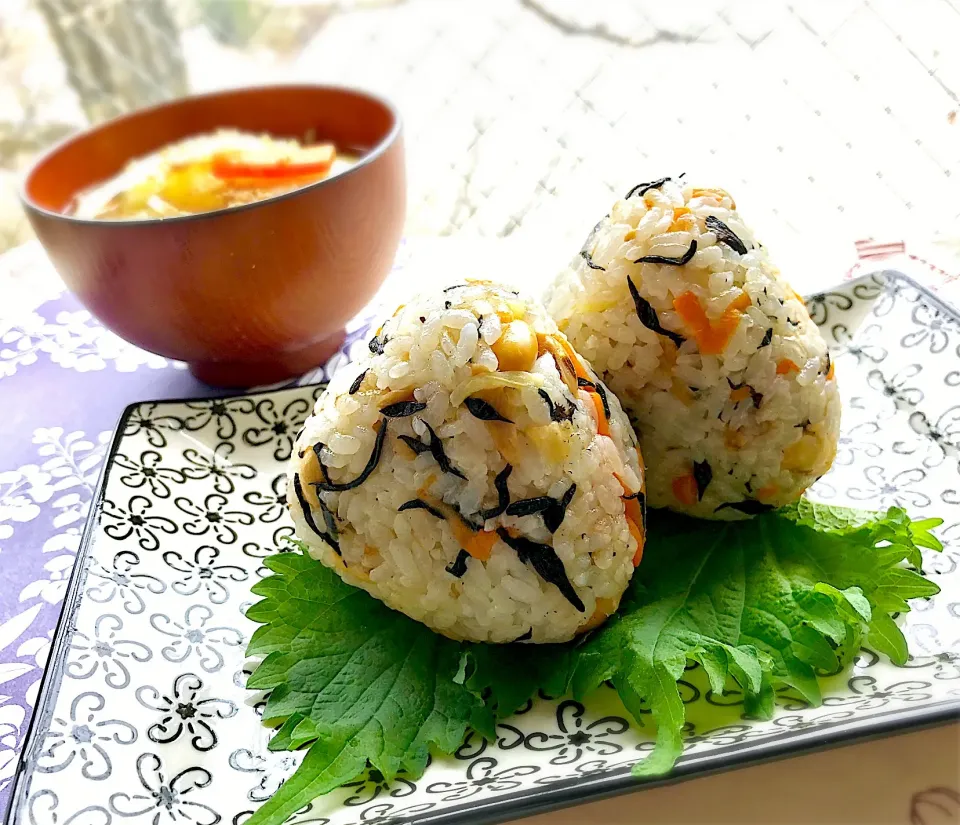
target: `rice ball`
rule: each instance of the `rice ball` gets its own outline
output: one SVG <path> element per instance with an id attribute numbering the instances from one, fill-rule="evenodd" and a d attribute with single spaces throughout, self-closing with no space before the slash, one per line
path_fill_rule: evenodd
<path id="1" fill-rule="evenodd" d="M 803 304 L 738 215 L 733 198 L 722 189 L 697 188 L 682 180 L 666 178 L 634 187 L 595 228 L 578 256 L 553 284 L 546 307 L 577 350 L 590 361 L 620 399 L 638 430 L 649 469 L 648 503 L 711 519 L 745 518 L 792 502 L 831 467 L 837 445 L 841 407 L 833 366 L 825 342 Z"/>
<path id="2" fill-rule="evenodd" d="M 297 533 L 313 557 L 391 607 L 453 639 L 486 642 L 563 642 L 612 616 L 643 552 L 646 478 L 636 437 L 619 403 L 573 349 L 540 305 L 505 287 L 473 281 L 414 298 L 385 323 L 369 343 L 370 357 L 338 373 L 319 399 L 298 440 L 289 471 L 288 498 Z"/>

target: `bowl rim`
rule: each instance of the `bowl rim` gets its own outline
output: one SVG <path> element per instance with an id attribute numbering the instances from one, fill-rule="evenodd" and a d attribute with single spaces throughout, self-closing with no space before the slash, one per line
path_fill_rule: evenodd
<path id="1" fill-rule="evenodd" d="M 384 96 L 352 87 L 333 84 L 295 83 L 283 83 L 234 87 L 180 97 L 124 113 L 65 137 L 40 154 L 32 163 L 18 185 L 18 198 L 24 209 L 51 219 L 78 225 L 88 225 L 119 230 L 125 227 L 143 227 L 212 219 L 222 215 L 239 213 L 299 196 L 345 178 L 373 163 L 397 142 L 403 128 L 402 118 L 396 106 Z M 347 169 L 339 173 L 292 190 L 249 203 L 198 213 L 170 217 L 123 220 L 107 220 L 79 217 L 43 207 L 36 203 L 28 193 L 28 185 L 35 174 L 45 163 L 75 142 L 98 131 L 104 131 L 129 118 L 165 109 L 171 109 L 187 102 L 267 90 L 282 91 L 305 90 L 343 92 L 363 98 L 383 106 L 393 118 L 393 123 L 387 134 L 369 151 Z M 194 136 L 205 133 L 199 130 Z"/>

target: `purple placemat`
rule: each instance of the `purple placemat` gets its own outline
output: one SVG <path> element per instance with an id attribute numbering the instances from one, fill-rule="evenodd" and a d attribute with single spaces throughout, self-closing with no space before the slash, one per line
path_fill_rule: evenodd
<path id="1" fill-rule="evenodd" d="M 0 451 L 0 562 L 4 580 L 0 592 L 0 811 L 7 807 L 10 782 L 22 739 L 28 727 L 52 637 L 110 437 L 125 407 L 140 400 L 229 395 L 194 380 L 184 365 L 137 349 L 101 327 L 72 295 L 64 294 L 0 326 L 0 409 L 2 416 Z M 350 346 L 361 346 L 370 320 L 369 307 L 350 325 L 342 350 L 321 368 L 292 383 L 318 383 L 343 360 Z"/>

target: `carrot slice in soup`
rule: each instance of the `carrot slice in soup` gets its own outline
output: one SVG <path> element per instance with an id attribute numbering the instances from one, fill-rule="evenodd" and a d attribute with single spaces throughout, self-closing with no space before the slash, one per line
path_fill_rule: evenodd
<path id="1" fill-rule="evenodd" d="M 211 170 L 214 176 L 225 180 L 240 179 L 255 179 L 261 181 L 280 181 L 325 174 L 331 167 L 336 157 L 336 150 L 334 144 L 323 144 L 303 149 L 296 161 L 286 158 L 265 163 L 244 160 L 224 154 L 214 156 L 211 166 Z"/>

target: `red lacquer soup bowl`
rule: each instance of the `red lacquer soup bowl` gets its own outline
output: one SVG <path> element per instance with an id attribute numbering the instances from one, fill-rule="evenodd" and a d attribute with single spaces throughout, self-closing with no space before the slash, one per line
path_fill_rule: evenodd
<path id="1" fill-rule="evenodd" d="M 318 86 L 280 86 L 234 90 L 188 98 L 129 114 L 66 140 L 39 160 L 25 179 L 21 197 L 33 228 L 65 283 L 103 324 L 131 343 L 169 358 L 186 361 L 197 378 L 218 386 L 245 387 L 278 381 L 304 372 L 332 354 L 342 340 L 344 326 L 371 298 L 391 268 L 402 230 L 406 197 L 400 118 L 389 104 L 369 94 L 342 88 Z M 118 174 L 131 161 L 182 139 L 224 128 L 301 139 L 309 133 L 359 158 L 348 170 L 290 192 L 246 205 L 182 217 L 123 221 L 89 220 L 66 214 L 78 194 Z"/>

